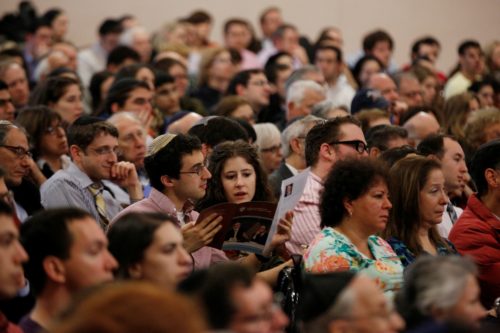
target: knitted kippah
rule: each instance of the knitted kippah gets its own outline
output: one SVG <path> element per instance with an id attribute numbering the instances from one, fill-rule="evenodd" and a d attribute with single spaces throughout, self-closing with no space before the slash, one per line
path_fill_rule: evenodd
<path id="1" fill-rule="evenodd" d="M 175 134 L 164 134 L 155 138 L 150 145 L 148 149 L 148 151 L 146 157 L 154 155 L 169 144 L 176 136 Z"/>

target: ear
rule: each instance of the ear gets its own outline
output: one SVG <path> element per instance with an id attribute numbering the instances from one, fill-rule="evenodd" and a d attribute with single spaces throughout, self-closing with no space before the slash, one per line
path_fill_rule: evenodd
<path id="1" fill-rule="evenodd" d="M 434 160 L 438 162 L 440 162 L 440 160 L 437 155 L 433 154 L 431 154 L 426 157 L 433 160 Z"/>
<path id="2" fill-rule="evenodd" d="M 240 84 L 237 84 L 235 90 L 237 95 L 240 96 L 244 95 L 246 90 L 246 87 L 244 85 Z"/>
<path id="3" fill-rule="evenodd" d="M 484 172 L 484 176 L 486 181 L 488 185 L 488 187 L 497 188 L 499 187 L 499 182 L 500 182 L 498 178 L 499 178 L 498 172 L 490 168 L 487 168 Z"/>
<path id="4" fill-rule="evenodd" d="M 345 208 L 349 215 L 350 216 L 352 216 L 353 210 L 353 201 L 349 199 L 345 198 L 342 201 Z"/>
<path id="5" fill-rule="evenodd" d="M 136 279 L 140 279 L 143 277 L 142 266 L 140 263 L 135 263 L 128 268 L 128 272 L 131 278 Z"/>
<path id="6" fill-rule="evenodd" d="M 162 175 L 160 179 L 162 183 L 165 187 L 170 188 L 174 186 L 174 184 L 169 176 L 165 175 Z"/>
<path id="7" fill-rule="evenodd" d="M 320 147 L 319 154 L 322 159 L 332 162 L 333 161 L 336 159 L 336 154 L 335 149 L 332 149 L 332 147 L 326 143 L 322 143 Z"/>
<path id="8" fill-rule="evenodd" d="M 50 280 L 55 282 L 61 284 L 65 283 L 66 279 L 66 272 L 64 264 L 61 259 L 54 256 L 48 256 L 42 261 L 42 265 L 45 273 Z"/>
<path id="9" fill-rule="evenodd" d="M 119 110 L 119 106 L 118 103 L 112 103 L 111 106 L 111 112 L 114 113 L 118 111 Z"/>
<path id="10" fill-rule="evenodd" d="M 79 147 L 75 145 L 71 145 L 69 150 L 70 152 L 71 159 L 74 161 L 79 161 L 80 159 L 80 155 L 82 152 L 83 151 Z"/>
<path id="11" fill-rule="evenodd" d="M 204 143 L 202 143 L 202 149 L 201 149 L 204 159 L 206 160 L 210 151 L 210 146 Z"/>
<path id="12" fill-rule="evenodd" d="M 376 147 L 373 147 L 369 149 L 369 156 L 375 158 L 377 158 L 381 153 L 380 149 Z"/>
<path id="13" fill-rule="evenodd" d="M 303 154 L 303 149 L 301 149 L 300 144 L 300 139 L 296 138 L 293 138 L 289 143 L 291 149 L 294 153 L 299 155 Z"/>

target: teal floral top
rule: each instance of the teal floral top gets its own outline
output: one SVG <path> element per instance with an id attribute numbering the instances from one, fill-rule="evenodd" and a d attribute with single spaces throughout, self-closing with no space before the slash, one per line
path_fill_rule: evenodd
<path id="1" fill-rule="evenodd" d="M 394 237 L 390 237 L 387 241 L 399 257 L 402 263 L 405 268 L 415 261 L 416 255 L 400 240 Z M 438 255 L 458 255 L 457 251 L 454 246 L 450 241 L 445 238 L 442 239 L 447 243 L 448 247 L 442 245 L 438 245 L 436 248 Z M 426 251 L 425 254 L 430 255 Z"/>
<path id="2" fill-rule="evenodd" d="M 348 270 L 359 271 L 374 279 L 377 284 L 383 289 L 386 294 L 392 294 L 401 288 L 403 281 L 403 266 L 399 258 L 388 243 L 381 238 L 373 235 L 368 238 L 368 246 L 375 259 L 368 258 L 356 248 L 346 236 L 330 227 L 326 227 L 318 234 L 304 254 L 304 263 L 306 271 L 314 273 L 322 273 Z"/>

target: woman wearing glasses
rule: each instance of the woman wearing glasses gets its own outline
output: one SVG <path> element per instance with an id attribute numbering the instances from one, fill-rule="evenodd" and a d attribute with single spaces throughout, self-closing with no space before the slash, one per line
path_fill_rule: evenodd
<path id="1" fill-rule="evenodd" d="M 347 270 L 360 271 L 373 278 L 385 293 L 391 294 L 400 288 L 403 278 L 403 265 L 388 243 L 376 235 L 385 228 L 389 218 L 389 213 L 392 206 L 389 200 L 389 193 L 387 185 L 387 171 L 381 162 L 363 158 L 361 159 L 347 159 L 336 163 L 324 183 L 324 190 L 320 206 L 322 232 L 318 234 L 304 254 L 305 270 L 314 273 L 322 273 Z"/>
<path id="2" fill-rule="evenodd" d="M 26 129 L 32 149 L 33 158 L 47 179 L 57 171 L 65 168 L 69 166 L 68 145 L 66 134 L 62 124 L 62 117 L 56 112 L 44 106 L 26 107 L 21 111 L 17 118 L 17 123 Z"/>

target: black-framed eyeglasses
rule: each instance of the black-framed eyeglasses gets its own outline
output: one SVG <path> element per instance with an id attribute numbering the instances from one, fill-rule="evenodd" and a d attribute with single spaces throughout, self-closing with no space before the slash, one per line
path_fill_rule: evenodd
<path id="1" fill-rule="evenodd" d="M 17 146 L 4 145 L 0 145 L 0 147 L 6 148 L 15 154 L 17 158 L 23 159 L 23 158 L 27 157 L 31 158 L 32 157 L 32 153 L 28 150 L 24 149 L 23 147 Z"/>
<path id="2" fill-rule="evenodd" d="M 205 168 L 207 168 L 207 165 L 205 164 L 199 164 L 192 167 L 191 171 L 181 171 L 178 173 L 183 174 L 196 174 L 199 176 L 200 176 Z"/>
<path id="3" fill-rule="evenodd" d="M 331 145 L 336 144 L 342 144 L 352 146 L 357 152 L 361 154 L 368 151 L 368 148 L 366 143 L 362 141 L 358 140 L 349 140 L 345 141 L 335 141 L 330 143 Z"/>

